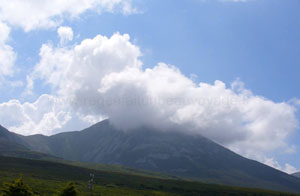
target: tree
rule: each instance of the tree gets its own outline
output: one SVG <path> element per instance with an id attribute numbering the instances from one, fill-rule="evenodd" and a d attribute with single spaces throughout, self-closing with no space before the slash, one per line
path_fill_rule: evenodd
<path id="1" fill-rule="evenodd" d="M 22 176 L 21 176 L 13 182 L 11 183 L 4 183 L 4 189 L 3 187 L 2 192 L 1 196 L 34 196 L 34 194 L 28 185 L 24 184 Z"/>
<path id="2" fill-rule="evenodd" d="M 79 194 L 75 186 L 74 182 L 69 182 L 66 186 L 61 189 L 55 196 L 78 196 Z"/>

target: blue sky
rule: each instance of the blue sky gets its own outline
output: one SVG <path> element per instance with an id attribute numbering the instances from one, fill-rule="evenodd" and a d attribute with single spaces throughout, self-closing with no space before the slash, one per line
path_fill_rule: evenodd
<path id="1" fill-rule="evenodd" d="M 101 12 L 97 12 L 92 8 L 83 11 L 74 18 L 64 17 L 64 9 L 60 17 L 60 22 L 55 25 L 30 27 L 14 21 L 4 14 L 0 12 L 0 20 L 10 28 L 9 39 L 5 40 L 5 44 L 11 46 L 17 56 L 13 68 L 15 73 L 8 75 L 3 74 L 2 79 L 0 103 L 4 104 L 13 99 L 19 100 L 21 104 L 34 102 L 43 94 L 59 96 L 57 88 L 46 82 L 48 78 L 40 78 L 32 74 L 42 58 L 39 54 L 42 45 L 47 43 L 58 49 L 60 38 L 57 34 L 57 29 L 61 26 L 66 26 L 71 28 L 74 34 L 73 39 L 65 47 L 69 49 L 80 44 L 82 40 L 100 35 L 110 37 L 117 32 L 130 35 L 130 42 L 141 50 L 142 56 L 138 58 L 143 62 L 143 69 L 152 68 L 159 62 L 174 65 L 188 78 L 192 76 L 194 82 L 213 84 L 215 80 L 220 80 L 230 87 L 231 83 L 238 79 L 244 83 L 245 87 L 255 95 L 261 96 L 275 103 L 285 102 L 295 109 L 299 107 L 295 102 L 299 103 L 300 93 L 299 89 L 300 79 L 299 75 L 300 71 L 300 31 L 299 12 L 300 4 L 299 0 L 251 0 L 245 1 L 191 0 L 183 1 L 179 0 L 149 1 L 135 0 L 130 2 L 134 10 L 127 12 L 120 10 L 124 5 L 117 3 L 117 7 L 111 10 L 103 6 Z M 289 133 L 284 139 L 286 144 L 294 149 L 292 153 L 286 153 L 283 147 L 263 151 L 261 158 L 248 155 L 251 157 L 274 166 L 287 171 L 293 171 L 300 167 L 299 138 L 300 140 L 299 128 Z M 27 77 L 33 77 L 34 87 L 30 93 L 26 93 Z M 77 126 L 75 122 L 73 126 L 62 127 L 59 131 L 66 131 Z M 6 126 L 17 132 L 23 133 L 10 123 Z M 2 118 L 0 114 L 0 123 L 5 125 L 8 117 Z M 286 162 L 295 169 L 289 170 L 285 167 Z M 299 112 L 295 111 L 295 116 L 298 121 L 300 117 Z M 90 125 L 83 122 L 82 127 Z M 58 17 L 54 13 L 50 17 Z"/>

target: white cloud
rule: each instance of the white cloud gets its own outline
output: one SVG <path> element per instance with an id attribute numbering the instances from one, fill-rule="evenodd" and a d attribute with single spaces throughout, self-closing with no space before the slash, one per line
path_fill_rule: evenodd
<path id="1" fill-rule="evenodd" d="M 40 51 L 41 60 L 36 66 L 33 75 L 35 77 L 39 77 L 43 79 L 55 89 L 58 90 L 59 95 L 70 95 L 77 91 L 82 91 L 81 94 L 85 94 L 91 96 L 94 94 L 98 94 L 97 89 L 95 90 L 99 85 L 103 77 L 108 73 L 121 71 L 126 67 L 135 67 L 139 68 L 142 62 L 137 59 L 141 54 L 139 48 L 130 43 L 129 38 L 130 40 L 129 34 L 121 35 L 117 33 L 110 38 L 101 35 L 97 36 L 93 39 L 86 39 L 80 44 L 71 49 L 61 48 L 55 48 L 48 44 L 43 45 Z"/>
<path id="2" fill-rule="evenodd" d="M 0 31 L 0 43 L 4 43 L 8 40 L 10 32 L 10 28 L 4 23 L 0 23 L 0 28 L 1 26 Z"/>
<path id="3" fill-rule="evenodd" d="M 34 83 L 33 79 L 29 76 L 27 74 L 26 79 L 26 87 L 23 92 L 22 95 L 25 96 L 29 96 L 33 95 Z"/>
<path id="4" fill-rule="evenodd" d="M 287 163 L 285 165 L 284 171 L 289 174 L 292 174 L 297 172 L 300 171 L 293 166 Z"/>
<path id="5" fill-rule="evenodd" d="M 11 28 L 10 27 L 22 27 L 26 32 L 37 29 L 47 29 L 56 27 L 62 23 L 66 19 L 73 19 L 88 11 L 93 11 L 98 13 L 107 12 L 119 12 L 126 14 L 137 13 L 136 9 L 132 7 L 131 0 L 87 0 L 83 1 L 77 0 L 46 0 L 42 1 L 28 0 L 18 1 L 20 0 L 2 0 L 0 3 L 0 85 L 6 85 L 11 83 L 5 77 L 14 75 L 14 64 L 17 56 L 12 47 L 7 44 Z M 60 37 L 60 43 L 62 46 L 73 39 L 73 33 L 71 28 L 67 27 L 61 27 L 57 30 Z"/>
<path id="6" fill-rule="evenodd" d="M 60 44 L 63 45 L 67 43 L 68 42 L 73 40 L 73 32 L 72 28 L 64 26 L 62 26 L 58 28 L 57 32 L 59 36 L 60 40 Z"/>
<path id="7" fill-rule="evenodd" d="M 90 86 L 93 82 L 97 86 L 100 82 L 102 77 L 108 73 L 121 71 L 127 66 L 140 68 L 141 62 L 137 59 L 141 54 L 139 48 L 130 43 L 128 34 L 122 35 L 116 34 L 109 38 L 102 36 L 98 36 L 93 39 L 89 39 L 85 40 L 71 50 L 64 48 L 54 48 L 50 45 L 43 45 L 40 54 L 43 58 L 36 67 L 35 72 L 30 76 L 26 77 L 27 83 L 25 93 L 31 94 L 34 87 L 34 81 L 37 77 L 46 78 L 48 83 L 52 86 L 55 91 L 58 90 L 59 97 L 50 95 L 42 95 L 34 103 L 21 103 L 17 100 L 13 100 L 0 104 L 0 123 L 14 132 L 27 135 L 40 133 L 48 135 L 63 131 L 68 131 L 79 130 L 99 121 L 104 118 L 98 112 L 91 115 L 83 115 L 73 110 L 69 104 L 75 91 L 82 95 L 81 98 L 89 101 L 89 96 L 93 96 L 93 93 L 97 95 L 97 90 L 93 92 L 94 88 Z"/>
<path id="8" fill-rule="evenodd" d="M 262 160 L 263 163 L 278 170 L 280 170 L 289 174 L 292 174 L 297 172 L 300 170 L 298 170 L 293 166 L 287 163 L 286 162 L 283 168 L 274 158 L 264 158 L 264 160 Z"/>
<path id="9" fill-rule="evenodd" d="M 6 127 L 10 130 L 23 135 L 40 134 L 51 135 L 62 131 L 71 131 L 83 129 L 91 123 L 93 119 L 85 119 L 87 118 L 71 110 L 67 101 L 57 97 L 49 95 L 41 95 L 35 102 L 31 103 L 27 102 L 21 103 L 17 100 L 10 100 L 9 102 L 1 103 L 0 106 L 0 123 Z M 102 118 L 98 118 L 99 121 Z"/>
<path id="10" fill-rule="evenodd" d="M 289 104 L 294 105 L 296 107 L 300 108 L 300 99 L 296 98 L 292 98 L 294 99 L 289 100 Z"/>
<path id="11" fill-rule="evenodd" d="M 136 11 L 131 5 L 131 0 L 84 0 L 86 1 L 78 0 L 45 0 L 41 1 L 31 0 L 2 0 L 0 3 L 0 16 L 1 20 L 6 22 L 10 24 L 10 25 L 22 27 L 25 31 L 29 31 L 38 28 L 50 28 L 55 27 L 62 23 L 63 18 L 70 18 L 70 19 L 78 17 L 81 14 L 89 10 L 93 10 L 99 12 L 112 12 L 119 11 L 125 14 L 129 14 Z"/>
<path id="12" fill-rule="evenodd" d="M 16 57 L 16 55 L 13 50 L 12 47 L 7 44 L 8 38 L 9 40 L 10 29 L 4 22 L 3 24 L 0 20 L 0 83 L 1 85 L 4 76 L 10 76 L 12 75 L 14 71 L 13 68 Z"/>
<path id="13" fill-rule="evenodd" d="M 99 112 L 104 112 L 116 126 L 123 128 L 131 128 L 145 124 L 161 126 L 165 126 L 164 122 L 168 124 L 173 123 L 188 126 L 191 131 L 201 134 L 220 143 L 229 147 L 239 153 L 252 155 L 260 151 L 266 151 L 273 150 L 279 147 L 285 147 L 285 138 L 296 130 L 297 126 L 297 122 L 293 107 L 285 103 L 275 103 L 262 97 L 255 96 L 248 90 L 244 90 L 237 92 L 231 88 L 227 88 L 223 82 L 217 81 L 213 84 L 200 83 L 199 85 L 195 84 L 183 75 L 174 67 L 163 64 L 160 64 L 152 69 L 141 70 L 129 69 L 119 73 L 111 73 L 103 78 L 99 87 L 98 99 L 100 100 L 104 98 L 108 100 L 115 99 L 122 100 L 121 104 L 117 102 L 114 106 L 106 105 L 99 107 Z M 124 98 L 132 101 L 139 100 L 146 101 L 146 104 L 131 104 L 126 101 L 123 103 Z"/>
<path id="14" fill-rule="evenodd" d="M 267 152 L 282 148 L 288 151 L 289 147 L 285 140 L 290 135 L 297 129 L 298 123 L 295 114 L 296 108 L 284 102 L 276 103 L 263 97 L 254 95 L 250 90 L 246 89 L 240 81 L 234 82 L 231 87 L 227 87 L 222 81 L 217 81 L 213 84 L 204 83 L 196 84 L 189 78 L 185 76 L 174 66 L 160 63 L 154 67 L 143 70 L 141 61 L 138 59 L 141 55 L 139 48 L 131 43 L 128 34 L 122 35 L 117 33 L 110 38 L 99 35 L 92 39 L 87 39 L 78 45 L 68 48 L 55 48 L 49 44 L 43 45 L 40 51 L 41 60 L 35 67 L 34 76 L 45 80 L 59 96 L 70 100 L 74 109 L 84 115 L 107 116 L 116 127 L 129 129 L 143 125 L 150 125 L 162 129 L 166 129 L 171 126 L 185 127 L 184 131 L 203 135 L 239 153 L 254 159 L 259 151 L 262 155 Z"/>

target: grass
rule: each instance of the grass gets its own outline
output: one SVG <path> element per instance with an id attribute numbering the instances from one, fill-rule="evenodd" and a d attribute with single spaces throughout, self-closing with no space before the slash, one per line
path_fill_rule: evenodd
<path id="1" fill-rule="evenodd" d="M 198 182 L 194 182 L 170 179 L 160 176 L 156 177 L 137 175 L 135 175 L 120 171 L 103 171 L 92 169 L 69 165 L 65 164 L 46 161 L 17 158 L 7 157 L 0 157 L 0 183 L 12 181 L 22 174 L 25 182 L 38 194 L 45 196 L 52 195 L 69 181 L 74 181 L 82 196 L 90 195 L 87 187 L 90 173 L 95 173 L 94 191 L 94 195 L 109 196 L 242 196 L 293 196 L 296 194 L 283 193 L 254 189 L 242 188 L 216 185 L 206 184 Z M 106 166 L 104 169 L 108 170 L 109 166 Z"/>

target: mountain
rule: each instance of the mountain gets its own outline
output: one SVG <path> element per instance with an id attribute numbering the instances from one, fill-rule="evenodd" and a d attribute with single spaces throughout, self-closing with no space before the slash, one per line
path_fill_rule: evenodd
<path id="1" fill-rule="evenodd" d="M 219 145 L 204 137 L 186 134 L 181 131 L 160 131 L 153 128 L 147 127 L 131 130 L 126 132 L 118 130 L 111 126 L 107 119 L 90 127 L 82 131 L 67 132 L 51 136 L 37 135 L 27 136 L 23 136 L 15 134 L 0 126 L 0 155 L 12 156 L 35 159 L 54 159 L 58 157 L 68 160 L 95 163 L 119 165 L 132 168 L 163 173 L 170 175 L 211 183 L 259 188 L 293 192 L 300 192 L 300 179 L 294 177 L 252 160 L 247 159 Z"/>
<path id="2" fill-rule="evenodd" d="M 296 172 L 298 173 L 291 174 L 294 176 L 300 178 L 300 172 Z"/>
<path id="3" fill-rule="evenodd" d="M 63 133 L 51 136 L 36 135 L 25 137 L 21 137 L 29 149 L 53 155 L 69 160 L 88 162 L 94 163 L 117 164 L 128 167 L 159 172 L 191 179 L 199 180 L 210 183 L 215 183 L 229 185 L 261 188 L 284 191 L 300 192 L 300 179 L 286 174 L 258 162 L 247 159 L 219 145 L 204 137 L 186 134 L 179 131 L 161 131 L 147 127 L 125 132 L 117 130 L 111 125 L 107 119 L 90 127 L 82 131 L 70 132 Z"/>
<path id="4" fill-rule="evenodd" d="M 21 139 L 19 135 L 13 133 L 8 131 L 8 130 L 0 125 L 0 153 L 4 151 L 24 150 L 28 150 L 29 149 L 25 147 L 26 143 Z"/>
<path id="5" fill-rule="evenodd" d="M 0 125 L 0 155 L 4 156 L 19 157 L 33 159 L 57 160 L 61 160 L 61 158 L 58 158 L 51 155 L 47 154 L 41 152 L 33 151 L 29 148 L 27 143 L 24 139 L 24 136 L 13 133 L 7 130 L 7 129 Z"/>

